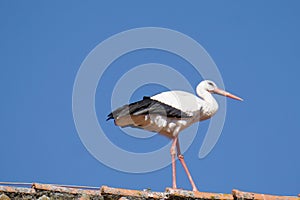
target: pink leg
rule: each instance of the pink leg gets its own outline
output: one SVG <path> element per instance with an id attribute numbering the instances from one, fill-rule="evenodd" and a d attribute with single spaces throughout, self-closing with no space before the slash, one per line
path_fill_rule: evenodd
<path id="1" fill-rule="evenodd" d="M 190 173 L 186 164 L 184 160 L 184 156 L 181 153 L 179 144 L 179 140 L 178 139 L 176 140 L 177 154 L 178 158 L 182 165 L 185 171 L 192 186 L 193 190 L 194 191 L 198 191 L 198 190 L 194 182 Z"/>
<path id="2" fill-rule="evenodd" d="M 177 142 L 177 138 L 176 136 L 173 140 L 172 145 L 170 150 L 172 161 L 172 185 L 173 189 L 176 189 L 177 188 L 176 181 L 176 160 L 175 158 L 176 154 L 175 150 Z"/>

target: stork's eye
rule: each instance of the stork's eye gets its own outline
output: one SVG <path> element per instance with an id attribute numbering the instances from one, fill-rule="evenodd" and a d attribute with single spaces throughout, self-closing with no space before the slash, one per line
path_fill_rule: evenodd
<path id="1" fill-rule="evenodd" d="M 214 86 L 213 83 L 209 82 L 208 83 L 210 86 Z"/>

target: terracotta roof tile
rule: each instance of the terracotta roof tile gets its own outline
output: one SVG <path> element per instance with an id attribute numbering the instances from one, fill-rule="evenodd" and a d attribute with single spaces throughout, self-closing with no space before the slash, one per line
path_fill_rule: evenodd
<path id="1" fill-rule="evenodd" d="M 118 199 L 122 197 L 133 197 L 145 199 L 150 199 L 148 198 L 157 199 L 164 199 L 166 198 L 166 194 L 162 192 L 153 192 L 145 190 L 144 191 L 136 190 L 121 189 L 117 188 L 113 188 L 106 186 L 102 186 L 101 189 L 101 194 L 104 196 L 110 196 L 115 199 L 116 198 Z"/>
<path id="2" fill-rule="evenodd" d="M 299 200 L 300 198 L 295 196 L 280 196 L 265 194 L 261 194 L 249 192 L 245 192 L 234 189 L 232 192 L 233 195 L 235 199 L 245 199 L 262 200 L 266 200 L 264 199 L 273 200 Z"/>
<path id="3" fill-rule="evenodd" d="M 233 196 L 230 194 L 215 193 L 201 192 L 196 192 L 184 190 L 178 189 L 167 188 L 166 191 L 169 195 L 171 197 L 178 197 L 196 199 L 210 199 L 227 200 L 233 200 Z"/>
<path id="4" fill-rule="evenodd" d="M 31 194 L 37 192 L 34 189 L 30 188 L 15 187 L 5 186 L 0 186 L 0 192 L 18 193 Z"/>
<path id="5" fill-rule="evenodd" d="M 101 196 L 101 194 L 100 190 L 95 190 L 81 189 L 63 186 L 58 186 L 49 184 L 45 184 L 33 183 L 31 187 L 37 190 L 44 190 L 57 192 L 64 193 L 75 194 L 79 194 L 96 195 Z"/>

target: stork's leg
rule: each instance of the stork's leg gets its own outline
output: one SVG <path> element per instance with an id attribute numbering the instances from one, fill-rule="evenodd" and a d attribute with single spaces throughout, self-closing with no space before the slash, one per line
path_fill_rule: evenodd
<path id="1" fill-rule="evenodd" d="M 185 171 L 192 186 L 193 190 L 194 191 L 198 191 L 198 190 L 194 182 L 190 173 L 186 164 L 184 160 L 184 156 L 181 153 L 180 148 L 179 141 L 178 139 L 176 140 L 177 154 L 178 158 L 182 165 Z"/>
<path id="2" fill-rule="evenodd" d="M 172 145 L 170 150 L 172 161 L 172 188 L 175 189 L 177 188 L 176 181 L 176 163 L 175 163 L 176 161 L 175 156 L 176 158 L 176 153 L 175 149 L 177 144 L 177 139 L 179 138 L 175 137 L 173 140 Z"/>

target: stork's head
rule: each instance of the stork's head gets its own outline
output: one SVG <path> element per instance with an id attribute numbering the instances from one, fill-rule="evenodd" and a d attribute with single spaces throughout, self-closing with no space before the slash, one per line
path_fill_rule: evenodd
<path id="1" fill-rule="evenodd" d="M 197 93 L 200 94 L 202 90 L 206 91 L 210 93 L 217 94 L 228 97 L 238 100 L 243 101 L 243 99 L 232 94 L 223 90 L 218 88 L 216 84 L 213 81 L 209 80 L 205 80 L 201 82 L 200 83 L 197 87 Z"/>

